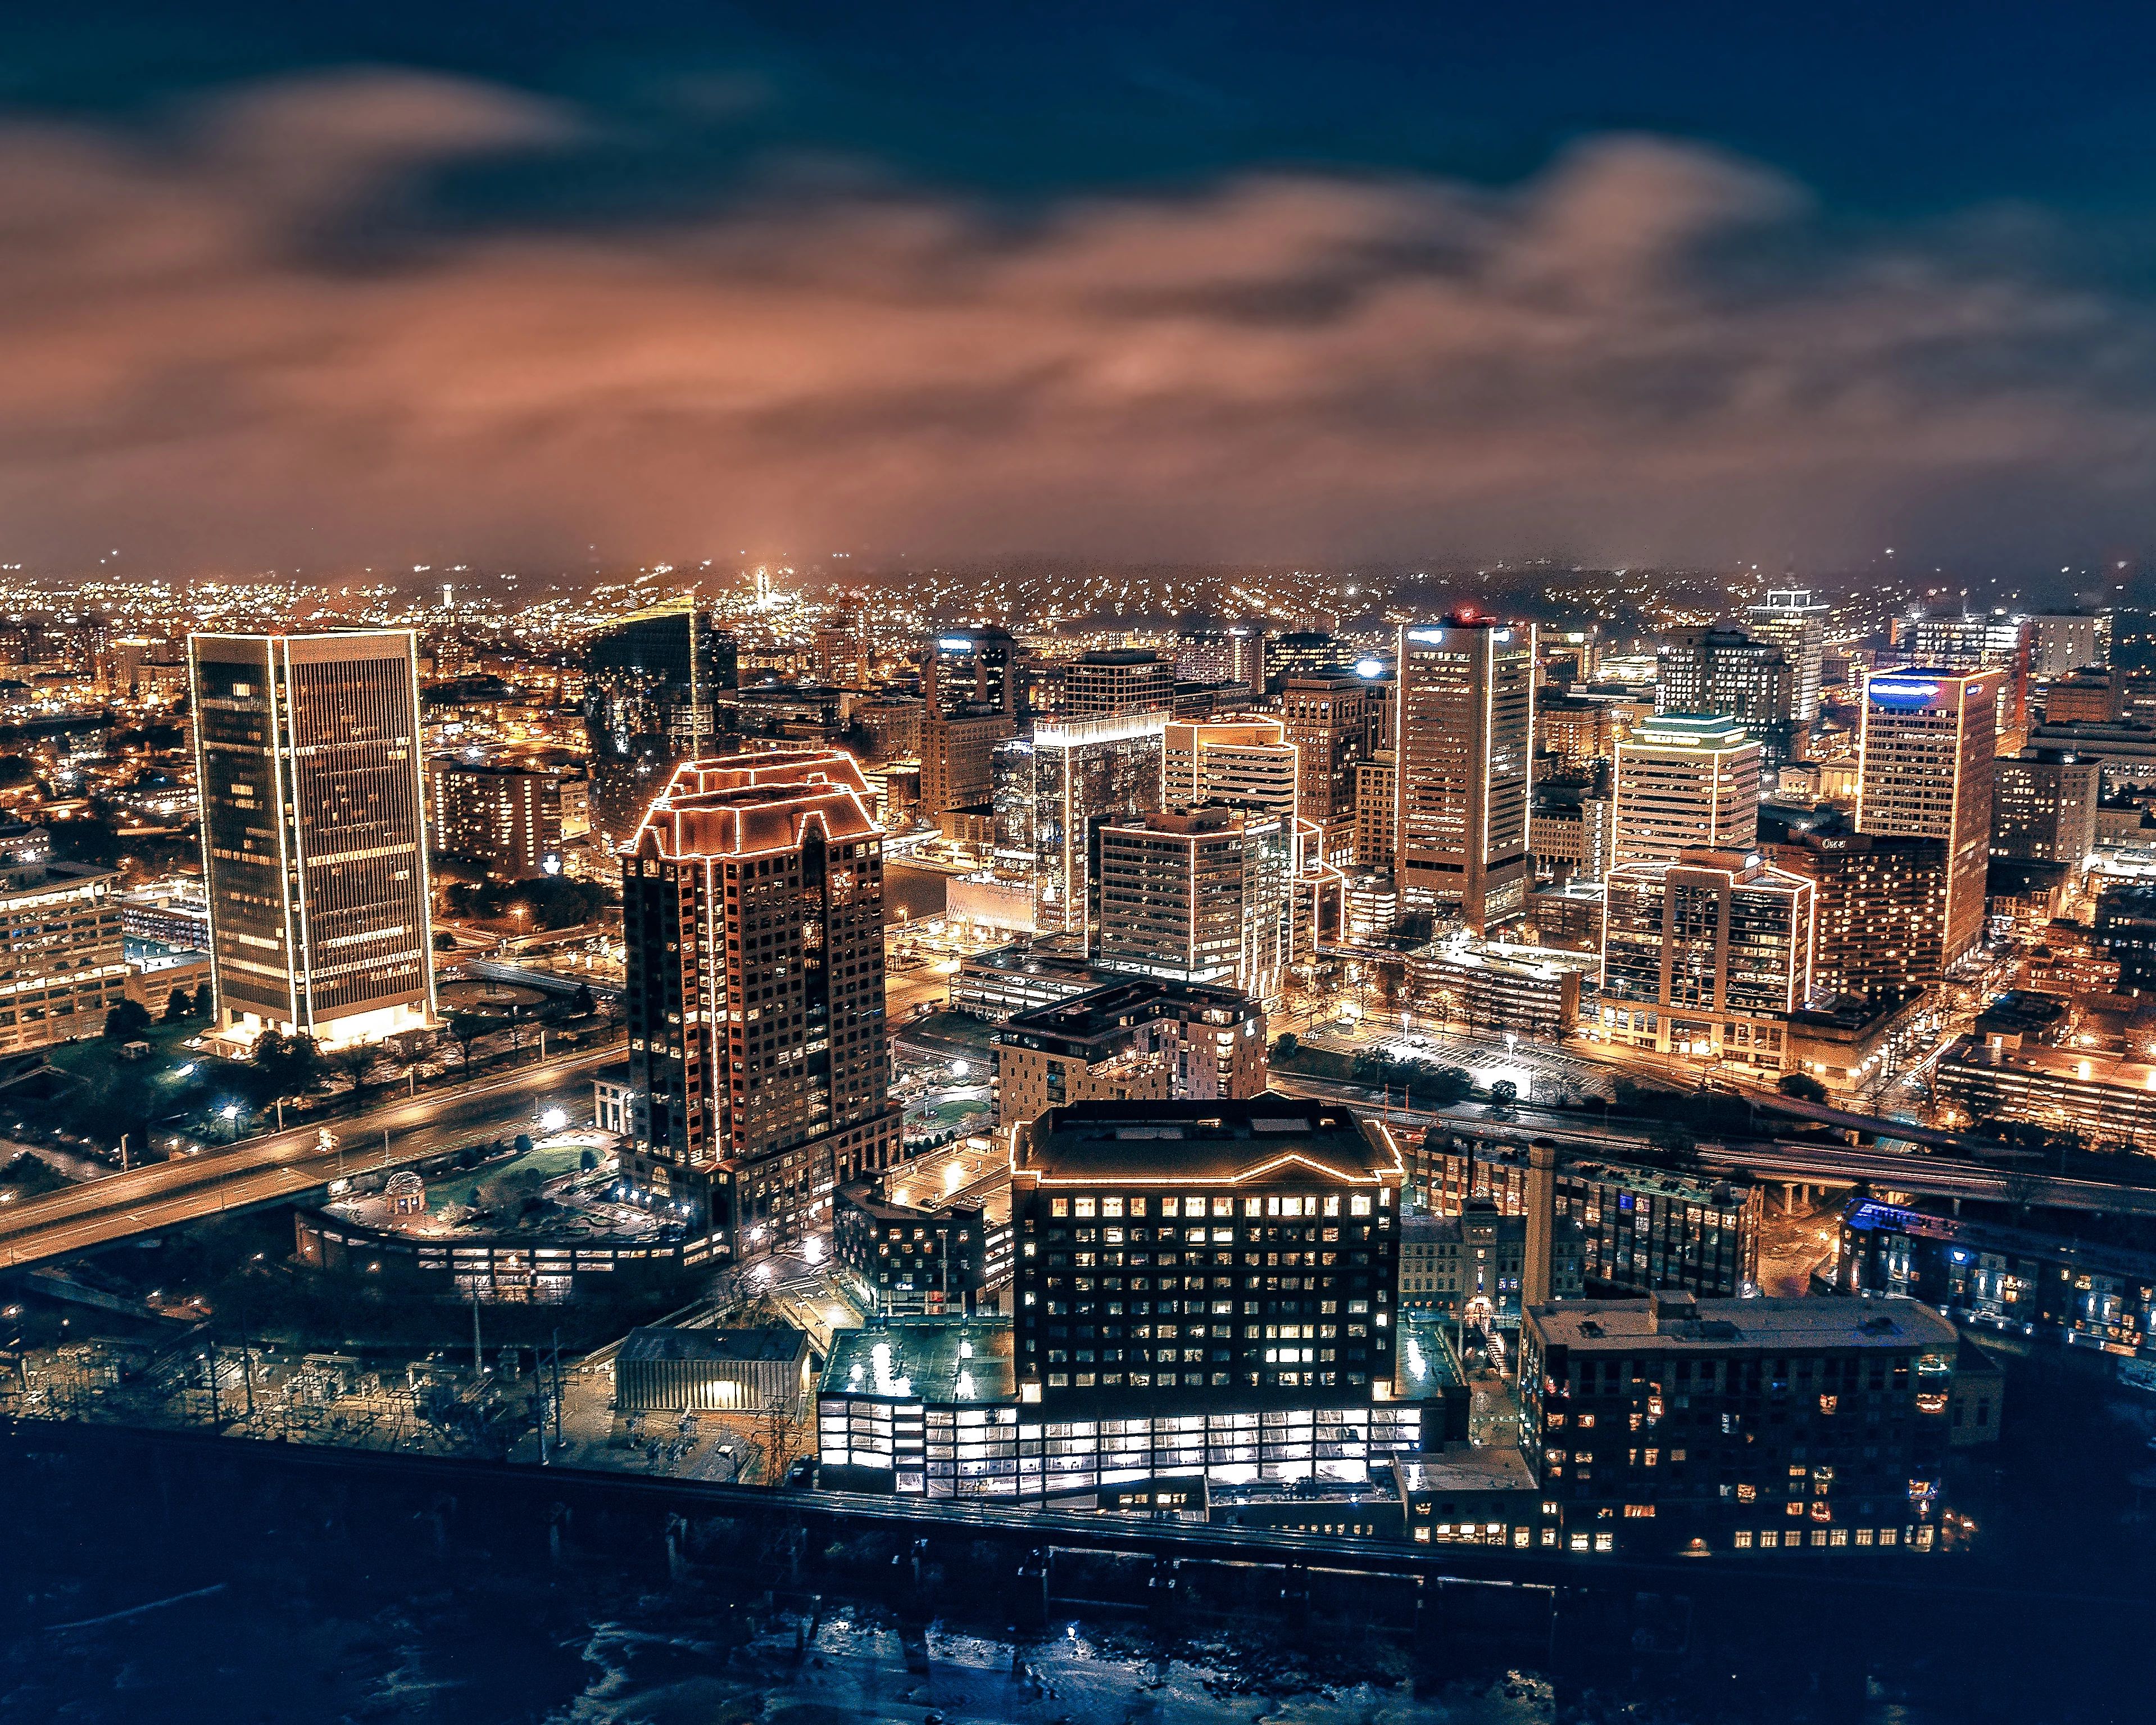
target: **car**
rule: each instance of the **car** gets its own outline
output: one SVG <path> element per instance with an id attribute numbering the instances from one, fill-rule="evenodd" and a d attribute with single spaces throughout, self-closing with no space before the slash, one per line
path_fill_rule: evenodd
<path id="1" fill-rule="evenodd" d="M 816 1459 L 808 1456 L 796 1458 L 788 1468 L 784 1477 L 784 1485 L 788 1488 L 814 1489 L 817 1468 Z"/>

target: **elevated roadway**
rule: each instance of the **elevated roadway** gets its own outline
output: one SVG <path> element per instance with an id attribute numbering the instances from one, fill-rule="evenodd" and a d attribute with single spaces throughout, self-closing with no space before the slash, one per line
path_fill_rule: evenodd
<path id="1" fill-rule="evenodd" d="M 28 1266 L 216 1214 L 300 1198 L 346 1174 L 398 1168 L 440 1154 L 492 1129 L 530 1121 L 544 1105 L 576 1106 L 570 1092 L 593 1071 L 622 1058 L 619 1044 L 539 1063 L 449 1091 L 396 1101 L 365 1113 L 326 1123 L 337 1141 L 331 1149 L 321 1147 L 321 1126 L 314 1124 L 257 1137 L 192 1158 L 182 1158 L 84 1183 L 0 1211 L 0 1268 Z"/>

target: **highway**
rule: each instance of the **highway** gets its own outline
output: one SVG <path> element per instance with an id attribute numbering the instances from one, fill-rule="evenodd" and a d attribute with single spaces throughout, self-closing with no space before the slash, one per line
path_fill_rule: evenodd
<path id="1" fill-rule="evenodd" d="M 324 1151 L 315 1123 L 259 1137 L 193 1158 L 178 1158 L 73 1186 L 0 1212 L 0 1265 L 20 1266 L 250 1205 L 286 1199 L 321 1187 L 342 1173 L 377 1170 L 424 1159 L 499 1128 L 528 1122 L 543 1101 L 560 1103 L 579 1122 L 589 1117 L 577 1087 L 593 1070 L 623 1058 L 619 1044 L 531 1065 L 445 1093 L 394 1101 L 371 1111 L 328 1124 L 339 1142 Z"/>

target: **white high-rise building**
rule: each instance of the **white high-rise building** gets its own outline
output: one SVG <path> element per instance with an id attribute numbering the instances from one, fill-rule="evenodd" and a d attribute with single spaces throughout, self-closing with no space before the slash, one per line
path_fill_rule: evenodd
<path id="1" fill-rule="evenodd" d="M 1792 672 L 1791 718 L 1799 730 L 1816 722 L 1820 707 L 1825 621 L 1830 608 L 1815 601 L 1810 589 L 1770 589 L 1765 602 L 1746 608 L 1747 632 L 1754 639 L 1779 646 Z"/>
<path id="2" fill-rule="evenodd" d="M 1404 906 L 1456 915 L 1476 934 L 1523 914 L 1534 875 L 1529 834 L 1535 717 L 1536 629 L 1533 624 L 1511 624 L 1462 612 L 1436 625 L 1402 625 L 1398 632 L 1394 743 L 1396 769 L 1394 872 Z"/>
<path id="3" fill-rule="evenodd" d="M 1749 849 L 1757 839 L 1761 754 L 1759 745 L 1733 717 L 1664 713 L 1644 722 L 1614 748 L 1614 863 L 1673 863 L 1681 850 L 1702 846 Z"/>

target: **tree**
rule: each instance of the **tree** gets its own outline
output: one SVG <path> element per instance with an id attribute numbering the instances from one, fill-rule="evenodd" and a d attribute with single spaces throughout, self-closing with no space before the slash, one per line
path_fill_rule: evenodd
<path id="1" fill-rule="evenodd" d="M 377 1046 L 361 1042 L 348 1045 L 336 1050 L 331 1058 L 334 1064 L 346 1075 L 352 1083 L 356 1104 L 363 1100 L 370 1076 L 380 1063 L 380 1054 Z"/>
<path id="2" fill-rule="evenodd" d="M 251 1062 L 269 1086 L 274 1097 L 295 1096 L 311 1088 L 320 1079 L 322 1062 L 315 1039 L 305 1034 L 286 1036 L 274 1029 L 265 1029 L 258 1039 L 251 1055 Z"/>
<path id="3" fill-rule="evenodd" d="M 595 996 L 588 983 L 580 982 L 572 1000 L 572 1016 L 583 1018 L 593 1016 L 597 1009 Z"/>
<path id="4" fill-rule="evenodd" d="M 1491 1107 L 1508 1110 L 1517 1103 L 1518 1096 L 1518 1086 L 1514 1081 L 1507 1079 L 1498 1079 L 1489 1085 L 1489 1095 Z"/>
<path id="5" fill-rule="evenodd" d="M 175 987 L 170 993 L 162 1020 L 168 1024 L 182 1022 L 193 1015 L 195 1006 L 193 996 L 185 988 Z"/>
<path id="6" fill-rule="evenodd" d="M 152 1021 L 146 1007 L 131 999 L 125 999 L 108 1010 L 103 1032 L 105 1040 L 121 1044 L 142 1039 L 151 1028 Z"/>
<path id="7" fill-rule="evenodd" d="M 1283 1062 L 1293 1057 L 1299 1047 L 1299 1039 L 1294 1032 L 1286 1032 L 1277 1038 L 1271 1051 L 1271 1059 L 1276 1062 Z"/>
<path id="8" fill-rule="evenodd" d="M 459 1050 L 465 1078 L 470 1077 L 472 1049 L 476 1041 L 496 1028 L 495 1020 L 487 1015 L 467 1013 L 453 1013 L 447 1022 L 446 1032 Z"/>
<path id="9" fill-rule="evenodd" d="M 1799 1072 L 1794 1072 L 1784 1076 L 1779 1081 L 1778 1089 L 1783 1095 L 1814 1103 L 1825 1103 L 1828 1099 L 1828 1092 L 1822 1083 L 1808 1075 Z"/>

